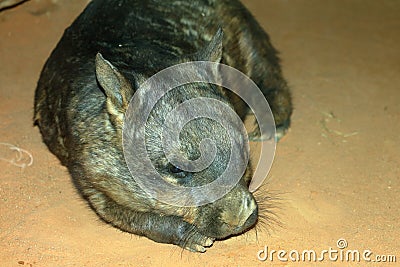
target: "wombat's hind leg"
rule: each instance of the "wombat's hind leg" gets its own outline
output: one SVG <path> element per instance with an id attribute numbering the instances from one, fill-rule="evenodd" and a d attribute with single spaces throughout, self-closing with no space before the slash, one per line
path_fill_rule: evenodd
<path id="1" fill-rule="evenodd" d="M 276 140 L 278 141 L 285 135 L 287 131 L 290 126 L 291 121 L 292 105 L 291 97 L 289 89 L 285 81 L 281 78 L 282 80 L 278 84 L 278 88 L 271 90 L 263 90 L 267 100 L 271 108 L 272 112 L 274 116 L 276 129 Z"/>
<path id="2" fill-rule="evenodd" d="M 288 130 L 290 126 L 291 121 L 290 117 L 292 112 L 291 96 L 285 82 L 282 87 L 278 89 L 268 90 L 262 90 L 265 96 L 272 111 L 274 117 L 276 130 L 275 139 L 277 142 L 285 135 Z M 262 141 L 266 140 L 270 138 L 269 136 L 262 136 L 260 130 L 256 121 L 255 122 L 255 128 L 249 135 L 249 139 L 252 141 Z"/>
<path id="3" fill-rule="evenodd" d="M 282 74 L 278 52 L 272 45 L 269 37 L 253 17 L 244 9 L 236 8 L 232 13 L 238 12 L 236 18 L 240 24 L 236 24 L 232 23 L 232 18 L 225 18 L 224 29 L 227 33 L 235 33 L 230 35 L 236 38 L 225 39 L 224 48 L 224 59 L 227 64 L 240 70 L 252 79 L 263 93 L 269 104 L 274 117 L 277 130 L 275 139 L 279 140 L 286 132 L 290 125 L 290 118 L 292 111 L 292 104 L 290 92 L 288 85 Z M 257 138 L 261 139 L 266 138 L 259 135 L 256 130 L 253 135 L 253 139 Z M 238 32 L 236 27 L 240 27 Z"/>

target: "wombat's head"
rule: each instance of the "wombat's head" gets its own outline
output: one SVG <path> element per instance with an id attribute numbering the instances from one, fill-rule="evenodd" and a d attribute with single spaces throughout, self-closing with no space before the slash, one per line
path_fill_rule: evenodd
<path id="1" fill-rule="evenodd" d="M 164 180 L 176 186 L 187 187 L 203 187 L 215 182 L 214 188 L 203 194 L 209 194 L 208 198 L 213 198 L 214 194 L 220 194 L 221 198 L 204 205 L 195 205 L 197 201 L 202 202 L 202 193 L 193 191 L 186 203 L 184 196 L 174 203 L 193 205 L 195 206 L 178 208 L 164 203 L 157 203 L 156 207 L 162 212 L 181 216 L 188 222 L 196 226 L 201 233 L 209 237 L 222 238 L 243 232 L 255 224 L 258 216 L 258 210 L 256 202 L 248 187 L 252 174 L 248 158 L 248 152 L 245 145 L 247 136 L 237 124 L 223 125 L 218 119 L 227 120 L 231 115 L 223 110 L 215 110 L 211 113 L 217 120 L 202 116 L 205 108 L 213 109 L 212 104 L 205 106 L 200 102 L 197 106 L 193 103 L 175 113 L 173 108 L 192 99 L 204 98 L 216 100 L 230 107 L 230 103 L 221 95 L 221 91 L 215 86 L 207 84 L 182 85 L 170 91 L 156 104 L 147 121 L 146 130 L 146 142 L 147 154 L 153 165 Z M 229 177 L 231 170 L 243 169 L 228 192 L 223 192 L 224 185 L 217 180 L 224 176 L 229 180 L 236 177 Z M 210 160 L 206 168 L 194 171 L 184 170 L 199 165 L 203 161 Z M 174 135 L 172 129 L 177 125 L 180 130 L 178 134 Z M 166 151 L 165 146 L 175 142 L 170 151 Z M 195 117 L 188 122 L 187 117 Z M 234 170 L 232 176 L 237 175 Z"/>
<path id="2" fill-rule="evenodd" d="M 185 188 L 202 187 L 215 181 L 222 175 L 226 174 L 226 170 L 229 166 L 234 169 L 237 165 L 244 164 L 239 176 L 231 188 L 213 202 L 205 204 L 176 206 L 162 202 L 156 198 L 138 192 L 138 186 L 127 186 L 123 189 L 125 196 L 120 202 L 127 203 L 131 202 L 133 207 L 166 215 L 175 215 L 192 224 L 203 234 L 210 237 L 221 238 L 241 233 L 255 224 L 258 216 L 258 209 L 256 201 L 248 189 L 252 173 L 248 162 L 247 137 L 242 128 L 234 123 L 227 126 L 222 125 L 219 121 L 197 114 L 189 122 L 186 118 L 188 114 L 213 110 L 211 106 L 191 104 L 190 109 L 183 109 L 174 116 L 170 116 L 176 107 L 188 100 L 200 98 L 214 100 L 229 108 L 233 111 L 233 107 L 224 94 L 220 87 L 213 84 L 203 83 L 184 84 L 173 89 L 160 98 L 151 110 L 144 126 L 144 135 L 146 154 L 141 156 L 149 158 L 153 167 L 164 181 L 176 186 Z M 96 70 L 97 78 L 107 97 L 107 108 L 111 122 L 116 128 L 117 140 L 122 140 L 121 131 L 129 101 L 134 91 L 130 82 L 109 62 L 98 55 L 96 59 Z M 194 55 L 191 59 L 219 62 L 222 56 L 222 34 L 220 30 L 212 39 L 207 47 Z M 212 155 L 206 167 L 199 170 L 190 171 L 175 162 L 171 162 L 170 156 L 186 160 L 190 169 L 190 163 L 205 157 L 205 155 Z M 177 136 L 168 136 L 176 142 L 171 147 L 171 154 L 166 154 L 165 147 L 165 125 L 177 125 L 184 122 Z M 132 166 L 128 164 L 133 174 L 149 180 L 153 179 L 142 165 L 140 158 Z M 231 117 L 223 110 L 216 110 L 213 115 L 219 118 Z M 149 95 L 139 95 L 141 104 L 145 106 L 149 99 Z M 210 145 L 205 145 L 204 140 L 212 140 Z M 218 70 L 214 69 L 211 74 L 218 75 Z M 132 135 L 137 134 L 133 128 Z M 212 150 L 209 154 L 204 150 Z M 135 147 L 131 147 L 134 154 Z"/>

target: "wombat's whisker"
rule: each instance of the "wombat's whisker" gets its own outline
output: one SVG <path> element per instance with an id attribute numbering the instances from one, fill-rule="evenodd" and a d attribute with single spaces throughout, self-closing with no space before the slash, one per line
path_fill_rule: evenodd
<path id="1" fill-rule="evenodd" d="M 256 232 L 266 230 L 269 234 L 272 229 L 277 226 L 282 228 L 282 221 L 280 220 L 279 211 L 281 211 L 283 198 L 282 197 L 282 193 L 274 192 L 267 189 L 268 183 L 264 183 L 255 193 L 255 197 L 257 201 L 259 208 L 259 215 L 258 222 L 255 227 Z"/>

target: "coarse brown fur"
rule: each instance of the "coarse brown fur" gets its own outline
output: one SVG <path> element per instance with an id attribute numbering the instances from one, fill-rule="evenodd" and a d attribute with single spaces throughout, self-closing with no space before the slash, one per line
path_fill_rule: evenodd
<path id="1" fill-rule="evenodd" d="M 250 77 L 260 88 L 270 104 L 280 136 L 284 134 L 289 125 L 292 108 L 288 86 L 282 75 L 276 50 L 272 46 L 267 35 L 243 5 L 237 0 L 196 0 L 192 1 L 164 0 L 93 0 L 84 11 L 66 31 L 44 67 L 39 80 L 35 97 L 35 122 L 39 127 L 45 143 L 68 169 L 77 187 L 99 216 L 107 222 L 127 232 L 145 236 L 157 242 L 176 244 L 189 250 L 202 252 L 216 240 L 243 233 L 257 222 L 258 208 L 255 200 L 248 187 L 252 174 L 251 162 L 239 183 L 227 195 L 212 203 L 197 207 L 177 207 L 163 203 L 147 195 L 134 180 L 126 164 L 122 150 L 122 130 L 125 112 L 132 96 L 143 81 L 159 71 L 174 64 L 195 60 L 222 62 L 241 71 Z M 226 165 L 229 146 L 228 136 L 221 127 L 206 119 L 198 119 L 187 127 L 180 137 L 182 142 L 182 152 L 189 158 L 195 158 L 198 152 L 199 139 L 212 138 L 217 140 L 217 158 L 208 169 L 198 173 L 180 172 L 172 169 L 162 152 L 159 130 L 172 105 L 191 98 L 204 97 L 217 99 L 233 107 L 242 119 L 248 112 L 248 107 L 237 96 L 214 85 L 200 86 L 187 85 L 174 90 L 155 106 L 147 126 L 146 138 L 151 141 L 146 148 L 153 163 L 166 179 L 181 185 L 201 185 L 212 180 L 222 172 Z M 232 133 L 238 140 L 244 141 L 239 131 Z"/>

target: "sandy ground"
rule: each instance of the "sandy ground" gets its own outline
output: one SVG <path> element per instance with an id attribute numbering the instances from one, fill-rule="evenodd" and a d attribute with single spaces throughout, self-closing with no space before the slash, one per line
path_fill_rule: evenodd
<path id="1" fill-rule="evenodd" d="M 323 0 L 248 0 L 244 2 L 271 36 L 274 44 L 282 53 L 284 73 L 292 88 L 295 107 L 292 126 L 286 137 L 278 144 L 275 160 L 266 185 L 257 194 L 278 194 L 282 201 L 274 204 L 280 222 L 251 231 L 244 235 L 216 243 L 204 254 L 190 253 L 172 245 L 161 244 L 122 232 L 100 221 L 80 197 L 73 186 L 66 170 L 42 143 L 38 129 L 32 126 L 34 90 L 42 65 L 66 28 L 84 7 L 87 1 L 75 0 L 31 0 L 15 8 L 0 12 L 0 159 L 12 159 L 19 155 L 5 143 L 24 149 L 32 155 L 33 161 L 22 151 L 24 158 L 14 163 L 25 163 L 25 168 L 4 160 L 0 160 L 0 266 L 245 266 L 356 265 L 365 266 L 363 259 L 358 263 L 342 261 L 339 256 L 350 250 L 371 250 L 369 257 L 373 261 L 380 255 L 395 255 L 399 263 L 400 170 L 399 166 L 400 130 L 400 1 Z M 289 261 L 279 260 L 277 253 L 263 261 L 258 260 L 257 253 L 266 247 L 270 250 L 296 251 L 315 250 L 319 257 L 323 250 L 337 250 L 341 253 L 324 254 L 324 260 L 316 263 L 293 262 L 286 253 L 280 255 Z M 398 264 L 373 262 L 366 266 L 394 266 Z M 347 247 L 339 249 L 337 243 L 342 238 L 347 242 Z"/>

